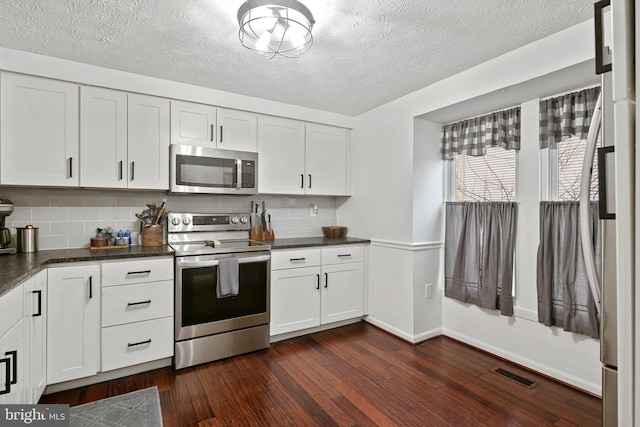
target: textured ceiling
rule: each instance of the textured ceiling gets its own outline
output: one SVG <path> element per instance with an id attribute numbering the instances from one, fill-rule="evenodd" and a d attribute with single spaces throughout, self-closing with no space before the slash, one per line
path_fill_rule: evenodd
<path id="1" fill-rule="evenodd" d="M 356 115 L 521 46 L 586 20 L 592 16 L 593 0 L 302 0 L 314 15 L 316 22 L 313 32 L 314 43 L 310 50 L 298 59 L 276 58 L 268 60 L 242 47 L 238 41 L 236 13 L 243 0 L 0 0 L 0 47 L 20 50 L 277 101 L 350 115 Z"/>

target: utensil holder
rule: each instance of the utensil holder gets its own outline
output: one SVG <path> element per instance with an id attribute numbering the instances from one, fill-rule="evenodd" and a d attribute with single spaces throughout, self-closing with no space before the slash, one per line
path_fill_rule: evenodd
<path id="1" fill-rule="evenodd" d="M 150 226 L 144 226 L 142 229 L 142 246 L 163 246 L 163 225 L 152 225 Z"/>

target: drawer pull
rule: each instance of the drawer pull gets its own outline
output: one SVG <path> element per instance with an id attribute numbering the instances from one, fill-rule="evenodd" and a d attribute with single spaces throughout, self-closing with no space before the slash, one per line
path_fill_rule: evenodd
<path id="1" fill-rule="evenodd" d="M 301 257 L 303 258 L 290 258 L 291 263 L 292 262 L 299 261 L 305 261 L 306 259 L 306 257 Z"/>
<path id="2" fill-rule="evenodd" d="M 128 347 L 141 346 L 139 345 L 149 344 L 151 343 L 151 339 L 148 339 L 148 340 L 135 343 L 128 343 Z"/>
<path id="3" fill-rule="evenodd" d="M 350 257 L 353 255 L 349 254 L 338 254 L 337 256 L 340 258 L 346 257 Z"/>
<path id="4" fill-rule="evenodd" d="M 126 305 L 128 306 L 132 306 L 143 305 L 150 304 L 151 302 L 151 300 L 145 300 L 147 301 L 134 302 L 130 302 Z"/>
<path id="5" fill-rule="evenodd" d="M 320 288 L 320 274 L 316 274 L 317 278 L 317 284 L 316 289 L 319 290 Z"/>
<path id="6" fill-rule="evenodd" d="M 89 276 L 89 299 L 92 299 L 93 295 L 92 282 L 92 276 Z"/>
<path id="7" fill-rule="evenodd" d="M 13 379 L 9 381 L 9 385 L 13 385 L 17 384 L 18 366 L 17 368 L 18 359 L 17 361 L 18 354 L 17 350 L 12 351 L 5 352 L 6 357 L 7 356 L 12 356 L 13 360 L 12 373 Z"/>
<path id="8" fill-rule="evenodd" d="M 143 271 L 138 271 L 128 272 L 127 275 L 133 275 L 146 274 L 150 274 L 151 272 L 151 270 L 145 270 Z"/>
<path id="9" fill-rule="evenodd" d="M 325 272 L 324 274 L 325 276 L 325 286 L 323 287 L 328 288 L 328 273 Z"/>

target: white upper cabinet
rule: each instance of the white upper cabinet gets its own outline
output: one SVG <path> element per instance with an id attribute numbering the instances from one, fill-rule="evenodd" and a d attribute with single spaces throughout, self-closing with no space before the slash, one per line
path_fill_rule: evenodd
<path id="1" fill-rule="evenodd" d="M 3 73 L 0 77 L 1 94 L 0 115 L 0 184 L 15 185 L 77 186 L 79 182 L 79 131 L 78 118 L 79 104 L 78 85 L 52 80 L 8 73 Z"/>
<path id="2" fill-rule="evenodd" d="M 348 195 L 348 149 L 346 129 L 329 126 L 319 125 L 272 117 L 260 116 L 258 120 L 259 184 L 259 193 L 286 194 Z"/>
<path id="3" fill-rule="evenodd" d="M 80 96 L 81 119 L 80 124 L 80 153 L 81 157 L 80 186 L 96 187 L 127 188 L 128 175 L 127 158 L 127 93 L 94 87 L 81 87 Z"/>
<path id="4" fill-rule="evenodd" d="M 216 108 L 212 106 L 201 104 L 178 101 L 171 101 L 171 144 L 184 144 L 211 147 L 216 148 Z"/>
<path id="5" fill-rule="evenodd" d="M 325 195 L 347 195 L 347 136 L 346 129 L 314 124 L 306 124 L 306 152 L 305 156 L 306 174 L 306 194 Z"/>
<path id="6" fill-rule="evenodd" d="M 217 115 L 218 132 L 217 143 L 217 148 L 239 151 L 258 152 L 257 139 L 257 114 L 242 111 L 217 108 Z"/>
<path id="7" fill-rule="evenodd" d="M 259 193 L 286 194 L 305 194 L 304 182 L 305 176 L 305 124 L 302 122 L 274 117 L 260 116 L 258 120 L 259 184 Z"/>
<path id="8" fill-rule="evenodd" d="M 170 103 L 167 99 L 135 94 L 128 94 L 128 188 L 143 189 L 152 189 L 169 190 L 169 153 Z"/>

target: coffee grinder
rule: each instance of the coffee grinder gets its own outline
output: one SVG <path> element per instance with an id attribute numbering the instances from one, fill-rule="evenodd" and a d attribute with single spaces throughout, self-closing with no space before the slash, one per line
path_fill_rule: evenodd
<path id="1" fill-rule="evenodd" d="M 17 249 L 9 247 L 11 243 L 11 233 L 9 229 L 5 227 L 5 223 L 6 217 L 10 215 L 13 211 L 14 207 L 12 201 L 5 199 L 0 199 L 0 254 L 15 254 Z"/>

